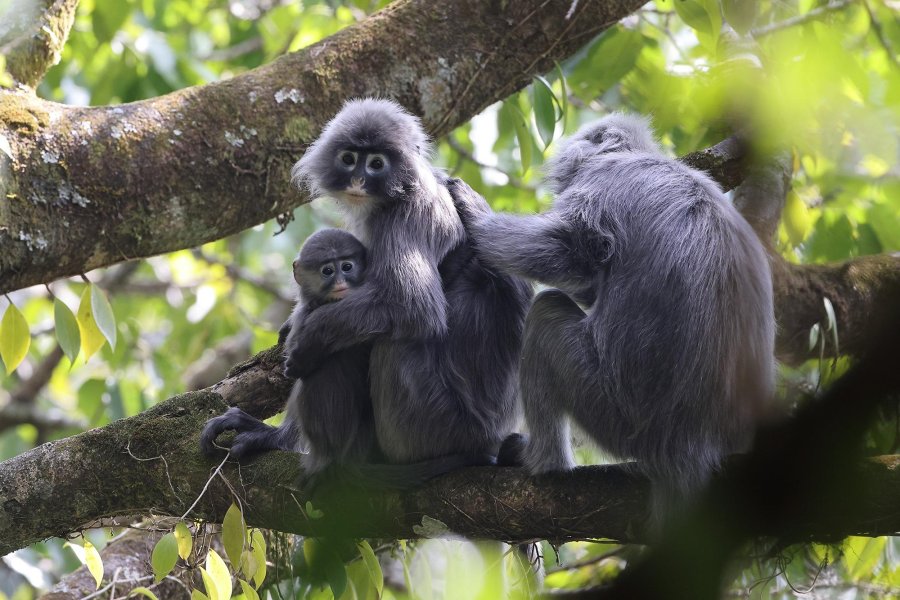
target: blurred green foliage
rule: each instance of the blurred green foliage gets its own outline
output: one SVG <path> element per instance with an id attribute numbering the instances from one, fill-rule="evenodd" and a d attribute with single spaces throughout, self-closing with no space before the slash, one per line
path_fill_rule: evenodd
<path id="1" fill-rule="evenodd" d="M 539 211 L 552 200 L 540 184 L 541 166 L 559 138 L 609 111 L 626 110 L 650 115 L 662 143 L 676 156 L 716 143 L 739 128 L 751 132 L 758 149 L 787 148 L 794 156 L 793 186 L 775 244 L 789 261 L 819 263 L 900 250 L 900 21 L 894 0 L 759 0 L 658 0 L 613 26 L 532 86 L 493 106 L 437 143 L 436 161 L 483 193 L 498 211 Z M 19 401 L 36 416 L 0 430 L 0 460 L 42 443 L 134 414 L 184 390 L 189 381 L 214 383 L 232 363 L 272 344 L 292 301 L 290 263 L 303 238 L 320 226 L 338 224 L 328 207 L 301 207 L 285 234 L 271 222 L 206 246 L 88 274 L 110 299 L 118 340 L 113 350 L 107 342 L 88 361 L 83 351 L 72 363 L 57 347 L 53 323 L 64 321 L 66 355 L 76 354 L 72 321 L 55 315 L 61 302 L 74 314 L 87 287 L 81 280 L 59 281 L 50 286 L 58 304 L 45 288 L 32 288 L 10 295 L 30 327 L 31 342 L 23 363 L 0 383 L 0 408 Z M 230 0 L 82 0 L 60 64 L 50 71 L 38 90 L 41 96 L 64 103 L 100 105 L 129 102 L 231 77 L 322 39 L 388 4 L 383 0 Z M 895 538 L 851 538 L 833 548 L 815 545 L 784 549 L 775 556 L 750 550 L 734 572 L 733 593 L 749 598 L 792 598 L 813 587 L 826 598 L 900 597 L 900 546 Z M 402 576 L 385 579 L 384 598 L 470 598 L 529 597 L 528 579 L 508 554 L 460 542 L 432 540 L 391 546 Z M 607 582 L 640 553 L 639 548 L 578 541 L 555 549 L 545 544 L 548 587 L 571 589 Z M 0 562 L 0 599 L 26 600 L 80 563 L 59 540 L 34 545 Z M 781 370 L 787 399 L 813 391 L 847 367 L 842 359 Z M 372 558 L 365 551 L 346 564 L 341 597 L 374 597 Z M 288 580 L 279 587 L 286 597 L 331 598 L 336 576 L 333 564 L 322 586 L 322 573 Z M 898 451 L 896 409 L 871 431 L 867 444 L 872 454 Z M 29 396 L 27 383 L 47 366 L 53 371 L 47 384 Z M 107 542 L 107 532 L 94 530 L 87 536 L 100 549 Z M 604 458 L 585 446 L 578 457 L 589 463 Z M 836 334 L 823 326 L 814 343 L 828 343 Z M 218 365 L 211 357 L 228 347 L 230 362 Z M 8 349 L 21 348 L 20 339 L 9 338 Z M 0 0 L 0 14 L 17 6 Z"/>

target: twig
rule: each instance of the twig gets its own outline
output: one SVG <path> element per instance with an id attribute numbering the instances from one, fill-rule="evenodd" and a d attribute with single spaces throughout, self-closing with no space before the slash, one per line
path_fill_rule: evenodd
<path id="1" fill-rule="evenodd" d="M 881 22 L 876 16 L 869 3 L 868 0 L 863 0 L 863 5 L 868 13 L 873 31 L 886 52 L 888 56 L 889 61 L 893 64 L 895 68 L 900 68 L 900 62 L 898 62 L 898 58 L 884 32 Z"/>
<path id="2" fill-rule="evenodd" d="M 480 161 L 457 141 L 450 136 L 445 139 L 449 146 L 463 158 L 480 168 L 490 170 L 503 175 L 507 177 L 510 185 L 519 189 L 534 191 L 534 188 L 525 184 L 522 180 L 511 174 L 496 166 L 487 164 Z"/>
<path id="3" fill-rule="evenodd" d="M 186 519 L 188 515 L 197 505 L 208 489 L 211 482 L 219 473 L 230 456 L 230 452 L 229 452 L 207 480 L 203 488 L 197 497 L 194 502 L 182 516 L 182 520 Z"/>
<path id="4" fill-rule="evenodd" d="M 814 20 L 831 12 L 842 10 L 857 0 L 836 0 L 824 6 L 813 9 L 806 13 L 751 30 L 750 35 L 755 38 L 759 38 L 782 30 Z"/>

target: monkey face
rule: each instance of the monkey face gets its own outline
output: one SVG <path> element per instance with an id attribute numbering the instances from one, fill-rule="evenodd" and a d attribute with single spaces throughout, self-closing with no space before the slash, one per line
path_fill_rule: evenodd
<path id="1" fill-rule="evenodd" d="M 387 198 L 392 196 L 391 185 L 396 161 L 391 151 L 368 148 L 351 148 L 340 149 L 335 155 L 332 172 L 326 183 L 331 192 L 342 200 L 351 204 L 361 203 L 377 198 Z"/>

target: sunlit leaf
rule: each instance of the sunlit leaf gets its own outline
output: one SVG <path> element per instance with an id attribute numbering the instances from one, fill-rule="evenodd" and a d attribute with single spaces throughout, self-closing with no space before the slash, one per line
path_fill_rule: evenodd
<path id="1" fill-rule="evenodd" d="M 378 593 L 379 597 L 383 594 L 384 577 L 380 564 L 371 546 L 367 540 L 361 540 L 357 545 L 364 562 L 370 578 Z"/>
<path id="2" fill-rule="evenodd" d="M 248 583 L 242 579 L 238 579 L 243 594 L 247 600 L 260 600 L 258 594 L 254 588 Z"/>
<path id="3" fill-rule="evenodd" d="M 155 582 L 159 582 L 171 572 L 177 562 L 178 556 L 178 547 L 177 542 L 173 533 L 169 532 L 162 537 L 156 544 L 151 555 L 151 563 L 154 574 Z"/>
<path id="4" fill-rule="evenodd" d="M 207 595 L 200 591 L 195 589 L 191 591 L 191 600 L 211 600 Z"/>
<path id="5" fill-rule="evenodd" d="M 158 597 L 149 589 L 145 587 L 136 587 L 131 590 L 128 595 L 129 597 L 139 595 L 149 598 L 151 600 L 158 600 Z"/>
<path id="6" fill-rule="evenodd" d="M 215 584 L 215 588 L 220 599 L 227 600 L 231 598 L 232 586 L 231 575 L 224 561 L 215 550 L 210 549 L 207 555 L 206 563 L 205 567 L 207 572 Z"/>
<path id="7" fill-rule="evenodd" d="M 232 565 L 236 567 L 240 564 L 240 559 L 246 537 L 246 528 L 242 514 L 236 503 L 232 503 L 226 513 L 222 523 L 222 541 L 227 556 Z"/>
<path id="8" fill-rule="evenodd" d="M 717 37 L 721 26 L 721 15 L 719 11 L 719 6 L 717 0 L 673 0 L 673 4 L 678 15 L 686 24 L 697 31 Z"/>
<path id="9" fill-rule="evenodd" d="M 16 306 L 10 302 L 0 323 L 0 355 L 6 368 L 7 374 L 11 374 L 26 357 L 31 342 L 31 337 L 27 322 L 22 314 Z"/>
<path id="10" fill-rule="evenodd" d="M 618 82 L 634 68 L 643 49 L 645 41 L 643 35 L 638 31 L 618 25 L 607 30 L 588 46 L 585 57 L 573 67 L 568 82 L 573 91 L 586 101 L 590 101 L 596 96 L 604 92 Z"/>
<path id="11" fill-rule="evenodd" d="M 800 245 L 806 238 L 812 227 L 812 220 L 808 208 L 801 198 L 795 192 L 791 191 L 786 195 L 783 216 L 783 221 L 790 243 L 795 247 Z"/>
<path id="12" fill-rule="evenodd" d="M 827 316 L 827 327 L 826 329 L 832 333 L 832 340 L 834 347 L 835 354 L 839 354 L 839 346 L 838 327 L 834 310 L 832 303 L 827 297 L 823 297 L 823 301 Z"/>
<path id="13" fill-rule="evenodd" d="M 560 82 L 561 90 L 559 98 L 560 102 L 560 108 L 561 112 L 560 117 L 564 127 L 567 121 L 568 115 L 568 93 L 566 79 L 561 67 L 557 62 L 556 66 L 556 70 L 558 81 Z"/>
<path id="14" fill-rule="evenodd" d="M 254 584 L 257 589 L 262 585 L 265 580 L 267 571 L 266 558 L 266 543 L 262 532 L 255 528 L 251 533 L 251 542 L 252 550 L 257 566 L 256 570 L 252 577 Z"/>
<path id="15" fill-rule="evenodd" d="M 86 361 L 101 348 L 106 341 L 105 336 L 96 324 L 91 306 L 91 285 L 85 288 L 82 294 L 78 310 L 76 316 L 78 322 L 81 338 L 81 350 L 85 360 Z"/>
<path id="16" fill-rule="evenodd" d="M 97 285 L 91 285 L 91 306 L 95 322 L 112 349 L 115 349 L 117 336 L 115 316 L 109 303 L 103 291 Z"/>
<path id="17" fill-rule="evenodd" d="M 65 303 L 58 298 L 54 299 L 54 309 L 55 331 L 58 343 L 70 362 L 73 364 L 80 350 L 81 344 L 81 336 L 77 320 L 75 316 Z"/>
<path id="18" fill-rule="evenodd" d="M 215 579 L 211 576 L 206 568 L 199 567 L 199 569 L 206 593 L 210 600 L 229 600 L 230 596 L 223 596 L 219 591 Z"/>
<path id="19" fill-rule="evenodd" d="M 84 544 L 85 565 L 93 577 L 96 583 L 96 587 L 99 588 L 103 578 L 104 569 L 102 559 L 99 553 L 93 544 L 89 541 L 85 541 Z"/>
<path id="20" fill-rule="evenodd" d="M 173 533 L 177 542 L 178 554 L 183 560 L 187 560 L 189 558 L 192 548 L 193 539 L 190 531 L 186 524 L 182 521 L 176 525 Z"/>

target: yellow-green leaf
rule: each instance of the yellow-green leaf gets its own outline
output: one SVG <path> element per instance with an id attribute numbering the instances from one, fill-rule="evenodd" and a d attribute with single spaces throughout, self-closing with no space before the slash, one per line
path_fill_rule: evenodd
<path id="1" fill-rule="evenodd" d="M 146 597 L 152 600 L 158 600 L 157 596 L 149 589 L 145 587 L 136 587 L 129 592 L 128 597 L 137 595 L 141 595 Z"/>
<path id="2" fill-rule="evenodd" d="M 241 587 L 243 594 L 247 600 L 260 600 L 258 594 L 254 588 L 248 583 L 242 579 L 238 579 L 239 583 Z"/>
<path id="3" fill-rule="evenodd" d="M 15 370 L 25 357 L 30 346 L 31 338 L 27 322 L 22 314 L 16 306 L 10 302 L 0 323 L 0 355 L 6 368 L 6 373 L 10 374 Z"/>
<path id="4" fill-rule="evenodd" d="M 252 577 L 254 585 L 258 589 L 263 583 L 266 577 L 267 568 L 266 561 L 266 543 L 262 533 L 259 529 L 254 529 L 251 534 L 251 540 L 252 552 L 256 561 L 256 570 Z"/>
<path id="5" fill-rule="evenodd" d="M 230 596 L 223 598 L 218 589 L 215 581 L 206 569 L 202 567 L 199 568 L 206 592 L 210 600 L 228 600 Z"/>
<path id="6" fill-rule="evenodd" d="M 74 363 L 80 350 L 81 344 L 81 337 L 77 320 L 75 316 L 65 303 L 57 298 L 54 301 L 54 310 L 55 328 L 56 336 L 61 348 L 71 363 Z"/>
<path id="7" fill-rule="evenodd" d="M 177 543 L 178 553 L 179 557 L 185 560 L 189 558 L 192 548 L 192 536 L 190 531 L 186 524 L 182 521 L 177 524 L 173 532 Z"/>
<path id="8" fill-rule="evenodd" d="M 210 549 L 207 555 L 206 564 L 206 570 L 213 581 L 218 594 L 218 598 L 222 600 L 227 600 L 231 599 L 232 587 L 231 575 L 224 561 L 215 550 Z"/>
<path id="9" fill-rule="evenodd" d="M 171 572 L 177 562 L 178 554 L 178 549 L 177 542 L 173 533 L 169 532 L 162 537 L 155 546 L 151 555 L 151 563 L 154 574 L 155 582 L 159 582 Z"/>
<path id="10" fill-rule="evenodd" d="M 367 540 L 361 540 L 357 545 L 364 562 L 370 578 L 378 593 L 378 596 L 381 597 L 383 590 L 384 578 L 382 569 L 373 550 Z"/>
<path id="11" fill-rule="evenodd" d="M 222 541 L 227 557 L 236 570 L 239 567 L 241 555 L 246 537 L 246 528 L 242 514 L 236 503 L 232 503 L 227 511 L 222 523 Z"/>
<path id="12" fill-rule="evenodd" d="M 102 347 L 106 340 L 102 332 L 95 322 L 92 308 L 90 288 L 94 286 L 87 286 L 82 294 L 77 314 L 77 319 L 81 336 L 81 349 L 86 361 Z"/>
<path id="13" fill-rule="evenodd" d="M 795 192 L 791 191 L 786 195 L 782 219 L 786 231 L 790 242 L 794 247 L 799 246 L 806 238 L 812 227 L 812 220 L 809 209 L 803 201 Z"/>
<path id="14" fill-rule="evenodd" d="M 112 349 L 115 349 L 117 337 L 116 324 L 115 317 L 111 307 L 103 291 L 97 285 L 91 285 L 91 306 L 95 322 Z"/>
<path id="15" fill-rule="evenodd" d="M 85 541 L 84 546 L 85 560 L 85 564 L 88 570 L 94 578 L 96 583 L 98 589 L 103 577 L 104 569 L 101 557 L 99 553 L 91 542 Z"/>
<path id="16" fill-rule="evenodd" d="M 194 589 L 191 593 L 191 600 L 210 600 L 210 598 L 209 597 L 198 590 Z"/>

